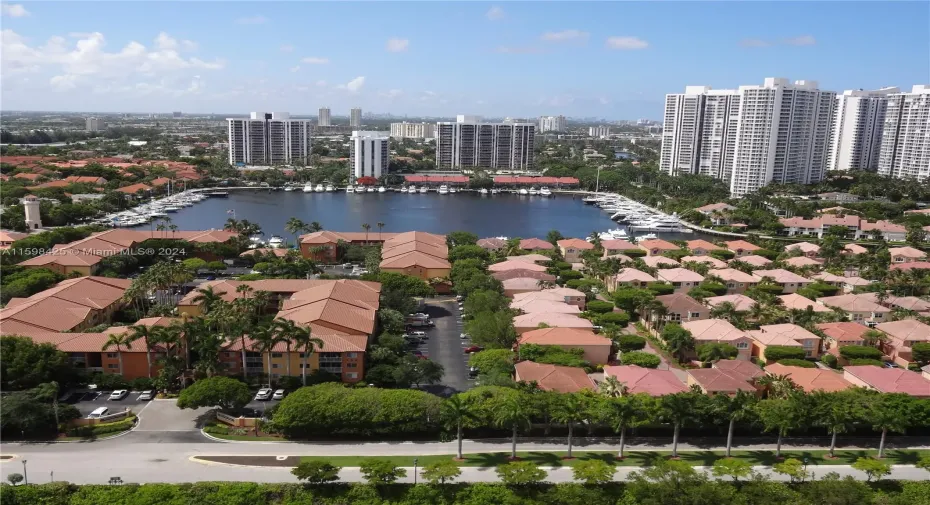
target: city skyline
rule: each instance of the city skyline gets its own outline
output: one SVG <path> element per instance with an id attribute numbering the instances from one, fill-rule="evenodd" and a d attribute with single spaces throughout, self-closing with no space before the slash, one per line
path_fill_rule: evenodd
<path id="1" fill-rule="evenodd" d="M 906 90 L 930 76 L 926 45 L 930 5 L 900 2 L 893 12 L 870 3 L 726 3 L 726 12 L 718 14 L 705 3 L 445 3 L 441 4 L 315 3 L 195 3 L 186 7 L 185 16 L 175 16 L 148 3 L 3 3 L 2 82 L 5 110 L 120 112 L 144 109 L 154 112 L 180 110 L 193 114 L 242 110 L 287 110 L 296 115 L 312 115 L 325 104 L 340 118 L 354 106 L 377 114 L 446 117 L 462 114 L 532 118 L 547 115 L 617 119 L 661 119 L 665 95 L 695 84 L 724 89 L 734 82 L 756 82 L 765 75 L 817 81 L 823 90 L 876 89 L 892 85 Z M 348 19 L 357 29 L 351 43 L 340 43 Z M 462 44 L 449 33 L 468 33 L 473 43 Z M 305 19 L 315 19 L 315 31 L 299 29 Z M 229 44 L 231 34 L 242 34 L 242 43 Z M 709 29 L 720 22 L 732 30 Z M 896 58 L 887 58 L 889 47 L 895 47 Z"/>

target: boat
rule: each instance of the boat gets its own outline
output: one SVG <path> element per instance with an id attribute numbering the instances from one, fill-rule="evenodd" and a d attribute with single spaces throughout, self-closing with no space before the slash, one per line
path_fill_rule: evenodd
<path id="1" fill-rule="evenodd" d="M 528 192 L 530 196 L 535 196 L 539 194 L 539 192 L 535 187 L 531 187 Z"/>
<path id="2" fill-rule="evenodd" d="M 284 189 L 285 192 L 290 192 L 294 191 L 294 188 L 290 186 L 286 186 Z"/>
<path id="3" fill-rule="evenodd" d="M 657 235 L 654 233 L 649 233 L 647 234 L 641 235 L 636 237 L 637 242 L 645 240 L 652 240 L 657 239 Z"/>
<path id="4" fill-rule="evenodd" d="M 412 185 L 407 190 L 409 194 L 412 194 L 417 192 L 417 190 L 416 186 Z"/>
<path id="5" fill-rule="evenodd" d="M 442 195 L 448 194 L 449 193 L 449 189 L 448 186 L 444 185 L 441 185 L 438 190 L 438 193 Z"/>
<path id="6" fill-rule="evenodd" d="M 368 186 L 365 191 L 368 193 L 373 193 L 376 191 L 374 187 Z"/>
<path id="7" fill-rule="evenodd" d="M 310 183 L 306 183 L 308 184 L 305 184 L 302 190 L 305 193 L 310 193 L 314 191 L 313 185 Z"/>
<path id="8" fill-rule="evenodd" d="M 419 189 L 419 193 L 424 194 L 428 192 L 428 188 L 427 186 L 423 186 Z"/>
<path id="9" fill-rule="evenodd" d="M 479 190 L 479 194 L 483 195 L 487 195 L 489 193 L 487 189 L 486 188 L 482 188 Z"/>
<path id="10" fill-rule="evenodd" d="M 324 186 L 321 184 L 317 184 L 314 189 L 317 192 L 324 192 L 325 190 Z"/>
<path id="11" fill-rule="evenodd" d="M 551 196 L 552 194 L 551 190 L 548 187 L 544 186 L 540 188 L 539 193 L 541 196 Z"/>
<path id="12" fill-rule="evenodd" d="M 501 190 L 496 188 L 492 188 L 490 192 L 492 195 L 497 194 L 498 194 L 502 191 Z"/>
<path id="13" fill-rule="evenodd" d="M 378 194 L 379 193 L 384 193 L 388 190 L 385 187 L 381 186 L 377 189 Z"/>
<path id="14" fill-rule="evenodd" d="M 345 192 L 348 193 L 353 193 L 355 192 L 355 188 L 352 186 L 350 185 L 346 187 Z"/>
<path id="15" fill-rule="evenodd" d="M 268 245 L 273 248 L 277 248 L 282 247 L 284 243 L 284 239 L 278 236 L 274 235 L 268 240 Z"/>
<path id="16" fill-rule="evenodd" d="M 328 192 L 332 192 L 336 189 L 335 188 L 332 184 L 327 184 L 325 187 L 325 191 Z"/>
<path id="17" fill-rule="evenodd" d="M 528 195 L 529 193 L 529 191 L 525 188 L 521 188 L 518 192 L 519 195 Z"/>
<path id="18" fill-rule="evenodd" d="M 585 196 L 582 200 L 585 204 L 590 205 L 595 204 L 598 200 L 598 196 L 594 195 L 588 195 L 590 196 Z"/>
<path id="19" fill-rule="evenodd" d="M 167 213 L 155 210 L 154 210 L 147 215 L 151 218 L 158 218 L 167 217 Z"/>
<path id="20" fill-rule="evenodd" d="M 212 191 L 208 192 L 202 193 L 208 197 L 215 198 L 226 198 L 230 195 L 228 191 Z"/>
<path id="21" fill-rule="evenodd" d="M 174 205 L 169 205 L 164 207 L 164 211 L 167 212 L 177 212 L 178 210 L 182 210 L 182 207 Z"/>
<path id="22" fill-rule="evenodd" d="M 452 187 L 449 188 L 449 192 L 450 194 L 454 194 L 458 192 L 460 191 Z"/>
<path id="23" fill-rule="evenodd" d="M 628 238 L 626 230 L 618 228 L 616 229 L 610 230 L 603 232 L 598 235 L 601 240 L 624 240 Z"/>

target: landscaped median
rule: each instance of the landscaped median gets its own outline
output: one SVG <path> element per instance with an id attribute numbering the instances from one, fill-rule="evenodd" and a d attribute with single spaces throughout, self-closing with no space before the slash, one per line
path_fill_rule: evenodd
<path id="1" fill-rule="evenodd" d="M 67 441 L 72 440 L 89 440 L 104 437 L 108 438 L 130 430 L 134 427 L 137 419 L 134 414 L 130 414 L 119 421 L 91 425 L 77 426 L 67 429 L 64 436 L 59 438 L 59 440 Z"/>
<path id="2" fill-rule="evenodd" d="M 218 421 L 214 421 L 205 425 L 202 429 L 203 432 L 211 437 L 222 440 L 235 441 L 261 441 L 288 442 L 288 440 L 280 436 L 266 435 L 255 435 L 254 431 L 250 431 L 244 428 L 238 428 Z"/>

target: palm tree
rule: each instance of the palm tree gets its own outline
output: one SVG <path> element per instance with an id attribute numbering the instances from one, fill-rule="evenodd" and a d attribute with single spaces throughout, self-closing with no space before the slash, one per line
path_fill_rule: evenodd
<path id="1" fill-rule="evenodd" d="M 711 406 L 714 412 L 728 420 L 728 429 L 726 449 L 726 457 L 730 457 L 735 427 L 736 423 L 751 417 L 754 413 L 753 408 L 757 397 L 745 391 L 739 391 L 736 395 L 732 396 L 724 395 L 717 395 L 711 398 Z"/>
<path id="2" fill-rule="evenodd" d="M 497 410 L 494 414 L 494 420 L 496 424 L 502 427 L 508 427 L 512 429 L 512 453 L 511 458 L 516 459 L 516 451 L 518 431 L 521 428 L 529 429 L 531 425 L 531 413 L 529 407 L 524 403 L 513 397 L 506 400 Z"/>
<path id="3" fill-rule="evenodd" d="M 308 229 L 308 225 L 298 218 L 294 217 L 290 217 L 285 225 L 285 230 L 291 233 L 295 236 L 295 243 L 298 239 L 299 233 Z"/>
<path id="4" fill-rule="evenodd" d="M 713 307 L 710 312 L 711 318 L 718 319 L 725 319 L 729 321 L 736 316 L 737 312 L 735 305 L 730 302 L 723 302 Z"/>
<path id="5" fill-rule="evenodd" d="M 177 231 L 179 227 L 178 226 L 174 224 L 170 224 L 168 228 L 169 228 L 172 233 L 172 238 L 174 238 Z"/>
<path id="6" fill-rule="evenodd" d="M 624 396 L 628 393 L 628 388 L 626 384 L 618 380 L 616 376 L 611 375 L 607 375 L 604 380 L 598 384 L 598 391 L 602 394 L 610 398 L 614 398 Z"/>
<path id="7" fill-rule="evenodd" d="M 216 292 L 212 285 L 205 288 L 196 289 L 197 295 L 191 300 L 196 304 L 200 304 L 201 308 L 201 312 L 205 315 L 209 314 L 216 306 L 224 302 L 222 297 L 226 292 Z"/>
<path id="8" fill-rule="evenodd" d="M 323 229 L 321 224 L 319 222 L 313 221 L 308 226 L 308 231 L 312 233 L 315 232 L 321 231 Z"/>
<path id="9" fill-rule="evenodd" d="M 324 346 L 324 341 L 318 338 L 312 337 L 312 332 L 310 326 L 301 326 L 295 325 L 294 329 L 290 330 L 294 344 L 297 349 L 303 349 L 302 356 L 302 368 L 301 372 L 302 380 L 302 385 L 306 387 L 306 372 L 308 367 L 307 363 L 309 356 L 317 349 L 322 349 Z M 289 324 L 294 322 L 288 320 Z"/>
<path id="10" fill-rule="evenodd" d="M 156 230 L 160 232 L 164 232 L 167 228 L 168 227 L 164 224 L 160 223 L 156 226 Z"/>
<path id="11" fill-rule="evenodd" d="M 447 421 L 456 424 L 457 442 L 457 459 L 463 459 L 462 447 L 463 435 L 463 423 L 467 420 L 476 419 L 476 416 L 472 410 L 471 406 L 464 401 L 459 395 L 454 395 L 441 404 L 441 414 Z"/>
<path id="12" fill-rule="evenodd" d="M 368 235 L 370 228 L 371 230 L 371 225 L 367 223 L 365 223 L 361 225 L 362 227 L 365 231 L 365 239 L 366 245 L 368 242 Z"/>
<path id="13" fill-rule="evenodd" d="M 260 326 L 253 329 L 251 337 L 255 347 L 259 352 L 267 354 L 268 383 L 268 387 L 271 388 L 272 370 L 271 358 L 274 347 L 280 342 L 280 338 L 275 332 L 273 327 L 269 326 Z"/>
<path id="14" fill-rule="evenodd" d="M 787 375 L 767 374 L 759 377 L 755 380 L 755 384 L 763 388 L 769 398 L 780 399 L 785 399 L 795 392 L 799 390 L 797 384 Z"/>
<path id="15" fill-rule="evenodd" d="M 694 417 L 697 399 L 697 395 L 692 392 L 684 392 L 661 396 L 659 403 L 661 417 L 673 425 L 673 443 L 672 458 L 678 458 L 678 445 L 680 428 L 684 422 Z"/>
<path id="16" fill-rule="evenodd" d="M 143 339 L 146 346 L 146 353 L 148 376 L 150 379 L 152 376 L 152 370 L 151 351 L 157 344 L 155 336 L 155 332 L 152 327 L 141 325 L 133 325 L 128 327 L 129 331 L 128 337 L 130 343 Z"/>
<path id="17" fill-rule="evenodd" d="M 576 423 L 583 422 L 587 420 L 589 416 L 588 411 L 588 404 L 582 396 L 576 393 L 571 393 L 562 395 L 553 413 L 553 419 L 557 422 L 568 424 L 568 458 L 572 458 L 573 438 L 573 428 Z"/>
<path id="18" fill-rule="evenodd" d="M 614 398 L 610 398 L 605 405 L 606 412 L 604 416 L 615 432 L 620 433 L 620 444 L 618 456 L 620 459 L 624 459 L 624 453 L 627 429 L 632 428 L 640 424 L 646 420 L 646 411 L 642 396 L 637 395 L 623 396 Z"/>
<path id="19" fill-rule="evenodd" d="M 112 347 L 116 347 L 118 353 L 119 365 L 119 369 L 121 376 L 123 373 L 123 364 L 122 347 L 124 347 L 128 350 L 132 350 L 132 340 L 131 335 L 127 333 L 121 334 L 113 334 L 109 335 L 107 340 L 101 348 L 102 351 L 106 351 Z"/>
<path id="20" fill-rule="evenodd" d="M 385 223 L 381 222 L 377 222 L 376 225 L 378 228 L 379 238 L 379 242 L 382 242 L 382 230 L 385 225 Z"/>

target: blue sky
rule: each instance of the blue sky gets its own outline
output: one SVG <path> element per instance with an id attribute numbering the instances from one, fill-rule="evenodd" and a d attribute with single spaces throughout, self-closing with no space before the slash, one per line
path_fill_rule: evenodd
<path id="1" fill-rule="evenodd" d="M 595 2 L 506 2 L 502 3 L 402 2 L 182 2 L 10 2 L 2 6 L 2 105 L 4 110 L 34 110 L 245 113 L 251 110 L 280 110 L 313 115 L 320 106 L 329 105 L 335 115 L 346 115 L 352 105 L 369 112 L 434 116 L 466 113 L 490 116 L 531 117 L 541 115 L 591 116 L 612 119 L 661 118 L 663 95 L 696 84 L 728 89 L 743 84 L 760 84 L 766 75 L 818 81 L 823 90 L 900 86 L 930 82 L 930 5 L 926 2 Z"/>

